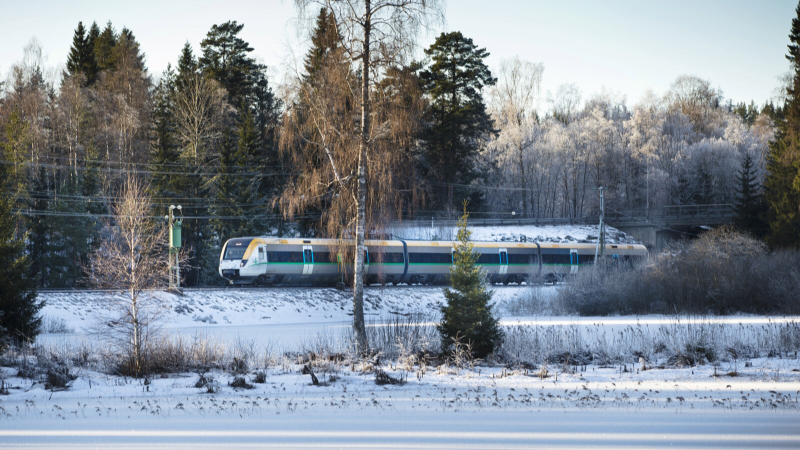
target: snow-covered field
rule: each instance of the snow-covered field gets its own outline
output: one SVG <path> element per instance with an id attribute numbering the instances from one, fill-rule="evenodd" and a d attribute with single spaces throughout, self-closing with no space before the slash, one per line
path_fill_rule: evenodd
<path id="1" fill-rule="evenodd" d="M 256 358 L 242 375 L 217 368 L 204 372 L 205 383 L 199 383 L 202 371 L 168 374 L 147 381 L 107 375 L 89 366 L 73 368 L 74 379 L 66 390 L 46 389 L 43 378 L 22 378 L 14 365 L 2 369 L 9 395 L 0 395 L 0 448 L 159 448 L 280 447 L 377 448 L 505 448 L 608 447 L 800 448 L 800 362 L 795 345 L 798 318 L 772 318 L 756 316 L 676 318 L 662 316 L 590 318 L 510 315 L 508 305 L 531 294 L 533 287 L 495 287 L 496 306 L 514 349 L 533 364 L 488 365 L 413 364 L 395 357 L 363 362 L 309 361 L 300 350 L 344 337 L 350 322 L 351 296 L 335 290 L 295 288 L 187 291 L 186 295 L 159 294 L 166 308 L 165 332 L 172 335 L 212 337 L 221 341 L 246 340 L 272 349 L 271 357 Z M 42 294 L 47 303 L 43 313 L 52 320 L 61 319 L 70 333 L 42 335 L 40 342 L 54 353 L 94 340 L 83 332 L 104 310 L 103 294 Z M 367 288 L 366 309 L 375 328 L 389 319 L 416 313 L 431 314 L 442 297 L 440 288 L 422 287 Z M 673 345 L 680 352 L 685 337 L 700 333 L 717 339 L 720 353 L 729 345 L 749 354 L 724 353 L 715 364 L 685 365 L 648 354 L 644 371 L 630 350 L 645 346 L 652 355 L 668 355 Z M 378 369 L 404 383 L 379 385 L 375 382 Z M 315 387 L 301 369 L 310 364 L 322 384 Z M 565 354 L 568 360 L 535 360 L 543 354 Z M 541 298 L 553 297 L 556 287 L 537 288 Z M 239 375 L 253 388 L 230 386 Z M 265 373 L 264 383 L 255 383 L 257 371 Z M 660 345 L 667 346 L 663 353 L 652 353 Z M 609 354 L 609 349 L 619 349 L 620 357 Z M 595 352 L 590 361 L 579 360 Z"/>

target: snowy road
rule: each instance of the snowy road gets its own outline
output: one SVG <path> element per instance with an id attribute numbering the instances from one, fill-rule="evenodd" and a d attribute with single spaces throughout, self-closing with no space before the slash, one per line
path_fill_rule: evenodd
<path id="1" fill-rule="evenodd" d="M 244 448 L 480 448 L 485 449 L 576 448 L 800 448 L 800 421 L 796 413 L 709 411 L 649 411 L 647 415 L 636 411 L 598 410 L 549 412 L 489 411 L 407 414 L 395 412 L 350 412 L 341 415 L 319 414 L 266 415 L 262 417 L 227 417 L 201 421 L 202 425 L 193 417 L 154 420 L 41 422 L 36 420 L 20 422 L 0 422 L 0 448 L 146 448 L 199 449 L 233 447 Z"/>

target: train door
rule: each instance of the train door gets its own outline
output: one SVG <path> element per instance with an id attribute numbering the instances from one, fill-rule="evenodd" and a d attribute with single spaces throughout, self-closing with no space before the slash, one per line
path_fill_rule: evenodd
<path id="1" fill-rule="evenodd" d="M 500 250 L 499 248 L 500 259 L 500 263 L 499 274 L 502 275 L 506 275 L 508 271 L 508 260 L 507 249 L 503 248 L 501 248 Z"/>
<path id="2" fill-rule="evenodd" d="M 312 246 L 303 246 L 303 258 L 304 260 L 303 275 L 311 275 L 313 272 L 313 255 Z"/>
<path id="3" fill-rule="evenodd" d="M 571 249 L 570 252 L 570 273 L 572 274 L 577 273 L 579 265 L 579 256 L 577 252 L 577 249 Z"/>

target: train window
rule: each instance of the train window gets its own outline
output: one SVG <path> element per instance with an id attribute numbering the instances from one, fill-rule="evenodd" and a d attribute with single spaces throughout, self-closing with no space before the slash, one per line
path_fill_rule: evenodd
<path id="1" fill-rule="evenodd" d="M 477 264 L 500 264 L 499 254 L 497 253 L 481 253 L 478 259 Z"/>
<path id="2" fill-rule="evenodd" d="M 313 256 L 315 264 L 322 263 L 335 263 L 337 262 L 335 258 L 336 254 L 328 252 L 315 251 Z"/>
<path id="3" fill-rule="evenodd" d="M 452 264 L 452 253 L 409 253 L 409 263 L 445 264 Z"/>
<path id="4" fill-rule="evenodd" d="M 267 254 L 269 261 L 273 263 L 304 263 L 303 252 L 299 251 L 292 252 L 282 251 L 268 251 Z"/>
<path id="5" fill-rule="evenodd" d="M 225 253 L 224 260 L 241 260 L 247 248 L 243 246 L 241 247 L 234 247 L 229 245 Z"/>
<path id="6" fill-rule="evenodd" d="M 580 259 L 579 261 L 581 265 L 594 264 L 595 256 L 593 255 L 587 255 L 583 254 L 585 255 L 580 255 Z"/>
<path id="7" fill-rule="evenodd" d="M 538 255 L 531 253 L 508 253 L 508 264 L 538 264 Z"/>
<path id="8" fill-rule="evenodd" d="M 542 260 L 543 264 L 561 264 L 570 265 L 570 253 L 562 254 L 548 254 L 546 253 L 542 255 Z"/>
<path id="9" fill-rule="evenodd" d="M 377 263 L 390 264 L 397 264 L 395 263 L 404 264 L 404 258 L 403 253 L 397 252 L 385 252 L 381 253 L 373 254 L 373 259 L 375 259 Z"/>
<path id="10" fill-rule="evenodd" d="M 502 251 L 501 253 L 500 251 L 500 264 L 508 264 L 508 260 L 507 253 L 506 251 Z"/>
<path id="11" fill-rule="evenodd" d="M 263 247 L 258 247 L 258 257 L 257 259 L 259 263 L 261 263 L 265 262 L 266 258 L 265 257 L 265 251 Z"/>
<path id="12" fill-rule="evenodd" d="M 312 250 L 310 249 L 304 249 L 303 253 L 304 263 L 308 264 L 312 264 L 314 262 L 313 259 Z"/>

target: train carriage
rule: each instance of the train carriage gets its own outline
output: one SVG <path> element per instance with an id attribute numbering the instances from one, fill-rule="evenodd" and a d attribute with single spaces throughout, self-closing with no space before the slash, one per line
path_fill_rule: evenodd
<path id="1" fill-rule="evenodd" d="M 332 285 L 353 274 L 353 264 L 334 251 L 337 241 L 324 239 L 286 239 L 263 237 L 229 239 L 224 246 L 220 256 L 219 274 L 233 284 L 272 285 Z M 479 254 L 477 263 L 482 266 L 490 282 L 507 284 L 533 280 L 555 282 L 577 272 L 584 266 L 594 264 L 596 244 L 474 242 L 474 251 Z M 446 241 L 367 240 L 365 244 L 365 283 L 370 284 L 378 283 L 407 284 L 448 284 L 456 242 Z M 647 256 L 647 250 L 643 245 L 621 244 L 608 244 L 605 252 L 612 261 L 629 262 Z"/>

